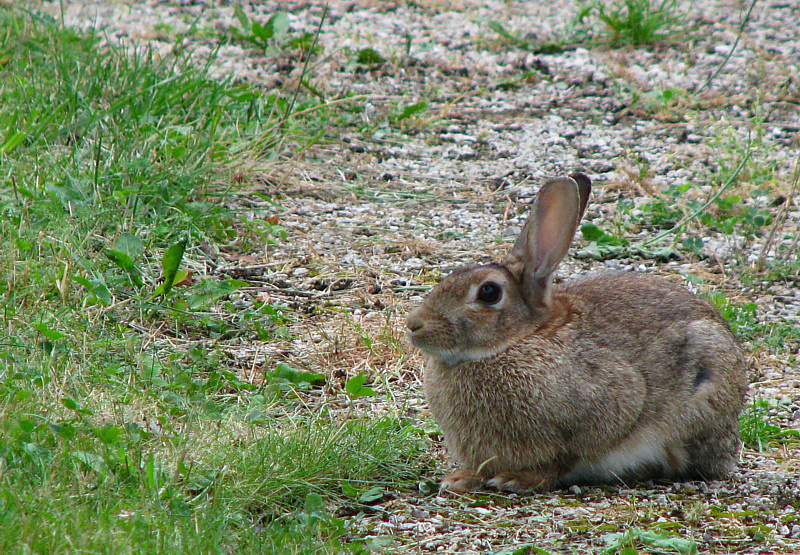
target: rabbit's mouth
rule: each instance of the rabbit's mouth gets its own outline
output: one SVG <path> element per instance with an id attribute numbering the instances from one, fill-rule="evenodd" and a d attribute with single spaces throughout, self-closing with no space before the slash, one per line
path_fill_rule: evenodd
<path id="1" fill-rule="evenodd" d="M 438 341 L 429 334 L 425 334 L 422 329 L 418 330 L 413 330 L 409 329 L 406 334 L 408 341 L 415 347 L 420 350 L 425 357 L 432 359 L 446 366 L 451 367 L 464 362 L 480 360 L 494 356 L 506 348 L 505 344 L 488 348 L 462 348 L 450 346 L 446 347 L 441 345 L 441 340 Z"/>
<path id="2" fill-rule="evenodd" d="M 433 318 L 430 312 L 423 308 L 410 312 L 406 322 L 406 337 L 410 344 L 421 351 L 425 356 L 436 360 L 448 366 L 452 366 L 464 361 L 480 359 L 492 355 L 483 349 L 463 349 L 463 339 L 459 337 L 452 324 L 442 319 Z"/>
<path id="3" fill-rule="evenodd" d="M 433 345 L 426 328 L 421 326 L 413 329 L 410 326 L 406 333 L 406 337 L 410 344 L 427 354 L 433 354 L 430 352 L 439 350 Z"/>
<path id="4" fill-rule="evenodd" d="M 453 356 L 457 350 L 451 347 L 442 345 L 443 341 L 446 345 L 449 341 L 444 340 L 442 332 L 434 326 L 426 325 L 420 321 L 408 318 L 406 336 L 410 344 L 417 348 L 425 354 L 439 358 L 445 358 Z"/>
<path id="5" fill-rule="evenodd" d="M 451 348 L 444 348 L 440 346 L 435 335 L 431 333 L 429 327 L 421 324 L 417 325 L 412 321 L 409 321 L 406 336 L 410 344 L 421 351 L 425 355 L 444 360 L 458 357 L 456 351 Z"/>

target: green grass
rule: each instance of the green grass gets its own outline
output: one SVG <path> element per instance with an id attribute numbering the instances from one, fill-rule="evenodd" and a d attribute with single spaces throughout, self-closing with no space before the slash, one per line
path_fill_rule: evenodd
<path id="1" fill-rule="evenodd" d="M 548 42 L 539 42 L 528 40 L 519 33 L 509 29 L 499 21 L 492 20 L 487 23 L 488 28 L 500 38 L 493 43 L 495 47 L 516 48 L 540 54 L 550 54 L 559 53 L 578 44 L 644 47 L 674 42 L 689 32 L 686 15 L 676 0 L 576 0 L 577 12 L 572 21 L 567 24 L 562 36 Z M 670 90 L 660 97 L 660 102 L 668 102 L 675 91 Z"/>
<path id="2" fill-rule="evenodd" d="M 615 0 L 611 3 L 599 2 L 595 5 L 596 15 L 605 26 L 609 42 L 613 45 L 647 46 L 674 39 L 678 36 L 685 33 L 685 15 L 681 11 L 676 0 Z"/>
<path id="3" fill-rule="evenodd" d="M 294 313 L 286 307 L 254 302 L 235 307 L 230 298 L 245 295 L 241 281 L 191 276 L 191 270 L 204 264 L 203 242 L 220 252 L 241 253 L 287 237 L 272 216 L 281 211 L 277 203 L 243 217 L 235 208 L 238 188 L 249 184 L 240 167 L 264 163 L 314 142 L 327 127 L 330 114 L 315 97 L 267 95 L 252 87 L 210 79 L 204 66 L 190 63 L 186 52 L 160 58 L 148 50 L 103 46 L 97 37 L 77 34 L 46 18 L 0 6 L 0 242 L 0 491 L 1 553 L 97 553 L 362 552 L 370 546 L 352 534 L 348 523 L 331 515 L 338 505 L 356 506 L 417 478 L 423 434 L 398 418 L 369 419 L 354 411 L 339 419 L 307 405 L 303 395 L 321 379 L 284 368 L 264 384 L 249 383 L 224 349 L 226 342 L 267 341 L 285 338 Z"/>
<path id="4" fill-rule="evenodd" d="M 776 421 L 776 413 L 777 403 L 761 399 L 755 399 L 743 412 L 739 418 L 741 439 L 746 447 L 759 451 L 765 451 L 779 443 L 800 443 L 800 431 L 789 428 L 781 428 Z"/>
<path id="5" fill-rule="evenodd" d="M 734 304 L 723 294 L 719 292 L 713 292 L 703 295 L 710 304 L 715 307 L 726 320 L 739 340 L 751 342 L 754 348 L 760 347 L 765 349 L 769 352 L 782 352 L 791 353 L 795 352 L 800 344 L 800 328 L 793 322 L 786 320 L 764 323 L 760 322 L 757 316 L 757 306 L 753 303 L 748 303 L 741 305 Z"/>
<path id="6" fill-rule="evenodd" d="M 140 552 L 173 553 L 199 548 L 202 552 L 221 552 L 235 547 L 240 552 L 271 552 L 270 545 L 280 546 L 280 552 L 309 552 L 320 539 L 339 549 L 351 542 L 346 524 L 330 516 L 322 501 L 359 506 L 358 497 L 349 500 L 347 492 L 364 490 L 364 484 L 394 486 L 399 479 L 414 477 L 407 469 L 420 442 L 417 430 L 393 418 L 374 422 L 354 421 L 341 425 L 319 419 L 288 431 L 259 426 L 246 431 L 257 440 L 230 433 L 234 423 L 222 421 L 223 429 L 212 433 L 201 419 L 181 430 L 154 434 L 128 423 L 95 425 L 92 417 L 80 422 L 61 417 L 40 422 L 5 416 L 3 434 L 10 444 L 3 449 L 4 465 L 1 505 L 5 532 L 0 544 L 3 552 L 16 552 L 22 544 L 42 553 L 71 552 L 72 548 L 110 553 Z M 319 504 L 317 518 L 330 529 L 303 528 L 304 508 L 310 501 Z"/>

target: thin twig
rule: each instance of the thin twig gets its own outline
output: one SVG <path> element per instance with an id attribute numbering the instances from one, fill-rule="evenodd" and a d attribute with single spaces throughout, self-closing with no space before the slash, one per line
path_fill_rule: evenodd
<path id="1" fill-rule="evenodd" d="M 328 4 L 326 3 L 323 8 L 323 11 L 311 45 L 306 56 L 300 78 L 289 106 L 284 116 L 284 122 L 291 115 L 295 105 L 303 79 L 306 74 L 309 62 L 312 56 L 320 35 L 322 27 L 326 18 L 328 11 Z"/>
<path id="2" fill-rule="evenodd" d="M 793 240 L 791 244 L 784 254 L 783 253 L 784 260 L 789 260 L 797 247 L 798 243 L 798 240 L 800 240 L 800 232 L 795 234 L 795 235 Z"/>
<path id="3" fill-rule="evenodd" d="M 787 218 L 789 208 L 794 201 L 800 175 L 800 152 L 796 160 L 790 190 L 786 198 L 781 207 L 779 212 L 757 259 L 756 268 L 759 272 L 763 270 L 766 257 L 772 245 L 774 238 L 779 230 L 782 228 Z M 796 243 L 797 237 L 793 243 Z"/>
<path id="4" fill-rule="evenodd" d="M 675 226 L 642 243 L 642 247 L 647 246 L 660 240 L 683 227 L 687 223 L 705 211 L 713 202 L 717 200 L 720 196 L 736 179 L 744 167 L 750 156 L 752 141 L 748 132 L 748 143 L 743 158 L 733 173 L 719 190 L 702 206 L 694 212 L 680 220 Z"/>
<path id="5" fill-rule="evenodd" d="M 735 42 L 725 58 L 714 73 L 707 79 L 697 92 L 701 92 L 708 87 L 719 74 L 728 62 L 738 45 L 741 36 L 744 30 L 744 28 L 748 22 L 757 0 L 753 0 L 738 30 Z"/>
<path id="6" fill-rule="evenodd" d="M 12 174 L 10 178 L 12 185 L 12 187 L 15 199 L 17 203 L 21 205 L 21 204 L 17 188 L 17 184 L 16 177 Z"/>

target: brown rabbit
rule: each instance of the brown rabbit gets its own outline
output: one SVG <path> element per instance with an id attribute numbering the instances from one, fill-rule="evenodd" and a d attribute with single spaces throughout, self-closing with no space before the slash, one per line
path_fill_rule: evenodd
<path id="1" fill-rule="evenodd" d="M 581 482 L 603 482 L 643 478 L 690 479 L 716 479 L 726 477 L 735 466 L 739 444 L 737 419 L 747 387 L 745 361 L 728 326 L 715 309 L 684 288 L 655 277 L 630 273 L 611 273 L 576 280 L 560 285 L 552 285 L 553 273 L 567 251 L 590 195 L 591 180 L 581 173 L 552 180 L 542 185 L 527 221 L 505 262 L 457 270 L 443 280 L 407 318 L 408 338 L 427 357 L 424 378 L 426 395 L 431 411 L 442 430 L 448 448 L 462 466 L 443 480 L 441 489 L 464 493 L 486 485 L 509 491 L 543 490 Z"/>

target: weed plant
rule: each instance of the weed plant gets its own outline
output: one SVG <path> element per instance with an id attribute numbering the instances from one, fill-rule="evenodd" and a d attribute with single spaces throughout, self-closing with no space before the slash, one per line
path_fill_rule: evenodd
<path id="1" fill-rule="evenodd" d="M 540 42 L 529 40 L 509 29 L 499 21 L 488 21 L 488 28 L 500 37 L 500 44 L 533 52 L 537 54 L 554 54 L 579 44 L 605 44 L 615 47 L 631 46 L 636 47 L 645 47 L 667 42 L 673 42 L 689 32 L 686 14 L 676 0 L 577 0 L 578 10 L 574 18 L 567 26 L 562 37 L 549 42 Z M 668 92 L 662 100 L 669 102 L 672 92 Z"/>
<path id="2" fill-rule="evenodd" d="M 635 46 L 646 46 L 674 39 L 686 31 L 685 24 L 685 16 L 678 5 L 677 0 L 616 0 L 610 4 L 602 2 L 595 3 L 595 14 L 606 27 L 609 42 L 616 46 L 628 45 Z"/>
<path id="3" fill-rule="evenodd" d="M 746 447 L 759 451 L 765 451 L 778 443 L 800 443 L 800 431 L 788 428 L 784 429 L 778 425 L 774 414 L 775 404 L 763 399 L 754 399 L 750 405 L 744 410 L 739 419 L 741 439 Z"/>

